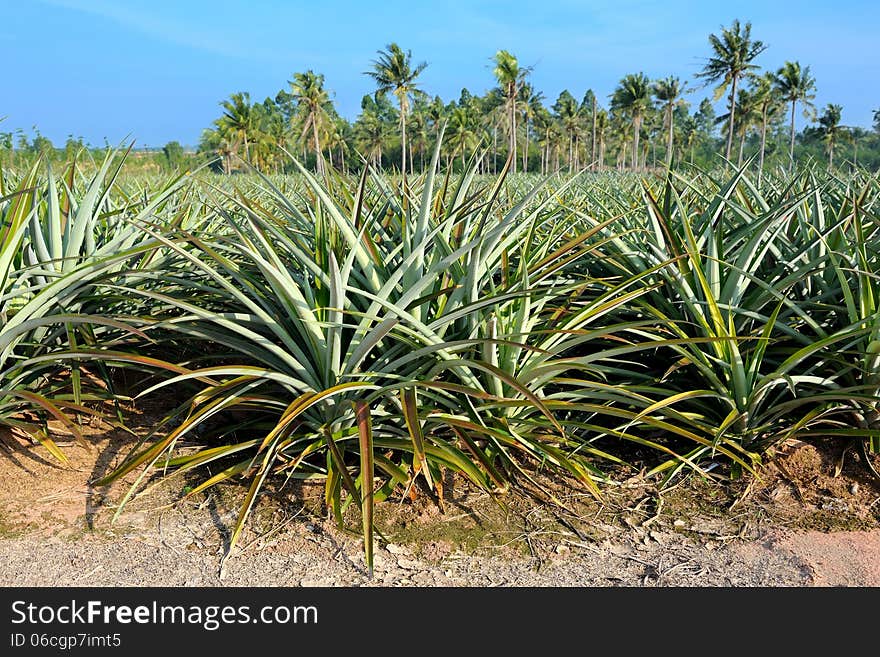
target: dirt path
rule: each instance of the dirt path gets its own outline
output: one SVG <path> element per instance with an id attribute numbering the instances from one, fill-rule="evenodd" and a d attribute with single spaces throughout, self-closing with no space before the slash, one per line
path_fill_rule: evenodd
<path id="1" fill-rule="evenodd" d="M 836 457 L 802 444 L 781 456 L 782 468 L 746 490 L 739 490 L 740 500 L 714 499 L 717 487 L 690 486 L 662 496 L 633 488 L 610 493 L 604 507 L 584 503 L 566 522 L 552 511 L 521 500 L 503 509 L 485 496 L 465 490 L 451 491 L 448 511 L 441 515 L 431 503 L 384 503 L 380 524 L 391 543 L 379 540 L 374 577 L 364 571 L 361 541 L 310 511 L 306 493 L 265 498 L 258 506 L 237 551 L 220 571 L 220 564 L 237 512 L 237 487 L 173 505 L 185 482 L 134 501 L 112 525 L 113 505 L 125 489 L 97 490 L 86 483 L 121 459 L 118 437 L 98 440 L 93 451 L 67 446 L 73 466 L 62 470 L 46 458 L 42 449 L 11 443 L 7 435 L 0 459 L 0 586 L 700 586 L 880 586 L 879 490 L 869 479 L 833 472 Z M 804 528 L 824 524 L 849 530 L 825 531 Z M 836 498 L 821 477 L 838 484 Z"/>

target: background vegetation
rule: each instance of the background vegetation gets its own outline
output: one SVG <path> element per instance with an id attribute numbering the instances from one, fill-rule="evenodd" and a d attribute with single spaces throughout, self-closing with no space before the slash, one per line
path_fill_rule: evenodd
<path id="1" fill-rule="evenodd" d="M 751 24 L 738 21 L 709 38 L 709 51 L 703 68 L 690 82 L 674 75 L 651 81 L 642 73 L 625 75 L 608 99 L 599 98 L 593 91 L 563 91 L 554 99 L 548 98 L 530 82 L 531 69 L 520 64 L 513 53 L 499 49 L 490 64 L 498 85 L 480 95 L 463 88 L 458 99 L 444 100 L 423 90 L 418 76 L 428 64 L 414 61 L 410 52 L 393 43 L 377 53 L 365 74 L 376 82 L 376 93 L 362 97 L 360 114 L 352 122 L 339 115 L 322 74 L 311 70 L 296 72 L 276 95 L 259 101 L 243 90 L 220 102 L 221 114 L 196 145 L 188 149 L 173 141 L 158 149 L 134 151 L 131 163 L 151 171 L 185 170 L 211 160 L 217 171 L 244 172 L 250 165 L 265 173 L 293 173 L 289 152 L 319 174 L 324 166 L 357 173 L 366 163 L 388 170 L 423 171 L 437 143 L 440 126 L 447 124 L 440 160 L 447 166 L 463 172 L 468 158 L 479 152 L 479 172 L 496 174 L 511 154 L 515 154 L 511 171 L 563 171 L 656 168 L 672 161 L 689 162 L 703 168 L 716 166 L 719 152 L 737 165 L 754 155 L 772 166 L 811 161 L 844 168 L 862 166 L 875 171 L 880 165 L 880 108 L 876 112 L 873 128 L 841 125 L 841 105 L 831 104 L 818 108 L 813 105 L 817 83 L 808 66 L 788 61 L 776 71 L 761 71 L 758 60 L 767 47 L 751 33 Z M 87 145 L 71 134 L 63 148 L 53 144 L 36 130 L 30 139 L 21 131 L 0 132 L 0 162 L 31 161 L 36 153 L 63 160 Z M 709 98 L 693 106 L 687 96 L 707 84 L 714 89 L 714 101 L 724 98 L 724 110 L 718 116 Z M 795 131 L 795 118 L 802 115 L 810 121 L 802 131 Z"/>

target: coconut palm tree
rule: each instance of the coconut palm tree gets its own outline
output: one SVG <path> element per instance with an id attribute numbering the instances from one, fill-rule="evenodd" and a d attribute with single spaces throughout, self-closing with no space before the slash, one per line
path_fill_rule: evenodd
<path id="1" fill-rule="evenodd" d="M 766 135 L 769 122 L 780 110 L 780 101 L 774 86 L 774 75 L 768 71 L 764 75 L 753 77 L 751 93 L 757 110 L 760 115 L 760 140 L 758 174 L 758 182 L 760 186 L 762 177 L 766 148 Z"/>
<path id="2" fill-rule="evenodd" d="M 272 170 L 277 174 L 282 160 L 281 156 L 286 145 L 289 133 L 289 126 L 280 108 L 272 98 L 266 98 L 262 104 L 255 104 L 254 107 L 257 117 L 256 149 L 258 152 L 254 157 L 256 165 L 263 170 Z"/>
<path id="3" fill-rule="evenodd" d="M 248 92 L 234 93 L 229 99 L 220 103 L 224 111 L 223 115 L 215 123 L 223 138 L 233 142 L 237 146 L 243 144 L 245 152 L 245 161 L 250 163 L 250 157 L 249 142 L 253 141 L 256 128 L 256 118 L 252 108 Z"/>
<path id="4" fill-rule="evenodd" d="M 607 111 L 600 108 L 596 113 L 594 121 L 595 139 L 597 146 L 596 164 L 599 170 L 604 169 L 606 144 L 606 133 L 608 129 L 609 119 Z"/>
<path id="5" fill-rule="evenodd" d="M 735 133 L 739 136 L 739 145 L 737 161 L 737 168 L 741 167 L 743 161 L 745 142 L 750 130 L 760 123 L 761 117 L 758 101 L 750 89 L 741 89 L 737 97 L 737 101 L 738 111 L 736 117 Z"/>
<path id="6" fill-rule="evenodd" d="M 449 126 L 446 133 L 449 146 L 453 149 L 453 156 L 456 152 L 461 155 L 462 171 L 466 165 L 466 153 L 475 149 L 479 145 L 478 126 L 478 119 L 468 106 L 458 106 L 453 109 L 449 118 Z"/>
<path id="7" fill-rule="evenodd" d="M 395 43 L 388 44 L 385 51 L 378 51 L 379 58 L 373 61 L 373 70 L 365 73 L 376 82 L 379 93 L 393 93 L 398 100 L 401 141 L 401 173 L 406 176 L 407 160 L 406 119 L 410 104 L 410 99 L 413 95 L 423 93 L 417 88 L 416 79 L 427 66 L 426 61 L 413 66 L 411 50 L 404 51 Z"/>
<path id="8" fill-rule="evenodd" d="M 530 129 L 539 113 L 543 108 L 543 102 L 545 98 L 543 93 L 535 89 L 533 85 L 526 83 L 521 88 L 520 97 L 520 108 L 523 116 L 524 136 L 523 169 L 523 173 L 527 172 L 528 166 L 528 157 L 530 142 Z"/>
<path id="9" fill-rule="evenodd" d="M 421 102 L 417 102 L 412 111 L 409 118 L 407 131 L 410 147 L 410 173 L 413 173 L 414 167 L 414 154 L 419 153 L 420 169 L 424 169 L 425 152 L 429 146 L 428 103 L 429 99 L 426 96 Z"/>
<path id="10" fill-rule="evenodd" d="M 425 109 L 426 120 L 435 137 L 439 136 L 440 131 L 443 125 L 445 118 L 445 107 L 440 96 L 435 96 L 427 105 Z"/>
<path id="11" fill-rule="evenodd" d="M 509 156 L 512 160 L 512 171 L 516 173 L 516 159 L 517 147 L 516 143 L 517 125 L 517 101 L 520 90 L 531 69 L 519 65 L 517 58 L 506 50 L 498 50 L 493 58 L 494 66 L 493 72 L 499 84 L 505 103 L 509 141 Z"/>
<path id="12" fill-rule="evenodd" d="M 337 117 L 328 121 L 325 126 L 323 133 L 323 140 L 327 149 L 331 168 L 335 167 L 333 156 L 334 152 L 338 152 L 339 156 L 339 167 L 345 174 L 346 170 L 345 154 L 348 149 L 348 145 L 346 139 L 346 135 L 348 124 L 344 119 Z"/>
<path id="13" fill-rule="evenodd" d="M 505 126 L 509 123 L 510 116 L 507 108 L 506 101 L 501 89 L 497 88 L 493 88 L 482 98 L 481 105 L 484 127 L 491 135 L 492 149 L 491 148 L 492 174 L 497 173 L 498 137 L 499 128 Z"/>
<path id="14" fill-rule="evenodd" d="M 222 170 L 225 175 L 229 175 L 232 170 L 232 160 L 236 151 L 236 144 L 230 140 L 229 135 L 221 130 L 218 125 L 217 129 L 208 128 L 203 131 L 200 140 L 199 147 L 199 151 L 214 153 L 221 158 Z M 219 123 L 215 121 L 215 126 Z"/>
<path id="15" fill-rule="evenodd" d="M 354 133 L 358 149 L 374 166 L 381 167 L 384 144 L 388 136 L 385 122 L 375 109 L 365 107 L 354 126 Z"/>
<path id="16" fill-rule="evenodd" d="M 549 160 L 552 141 L 551 131 L 555 122 L 547 108 L 542 106 L 536 114 L 534 118 L 534 125 L 537 142 L 541 153 L 541 166 L 540 170 L 542 175 L 546 173 L 549 168 Z"/>
<path id="17" fill-rule="evenodd" d="M 14 153 L 13 147 L 14 145 L 13 136 L 14 136 L 12 132 L 0 132 L 0 153 L 6 152 L 10 153 L 10 164 L 11 166 Z M 5 190 L 3 189 L 2 176 L 0 176 L 0 195 L 5 195 Z M 0 170 L 2 170 L 2 159 L 0 159 Z M 0 117 L 1 122 L 5 117 Z"/>
<path id="18" fill-rule="evenodd" d="M 802 68 L 799 62 L 787 62 L 775 73 L 774 83 L 782 101 L 791 102 L 790 143 L 790 158 L 789 169 L 792 169 L 794 161 L 795 129 L 795 116 L 796 106 L 799 101 L 803 104 L 804 117 L 811 117 L 813 108 L 812 101 L 815 97 L 815 79 L 811 76 L 809 66 Z"/>
<path id="19" fill-rule="evenodd" d="M 307 136 L 311 131 L 312 143 L 316 157 L 316 165 L 319 175 L 324 175 L 325 170 L 322 152 L 320 134 L 327 126 L 329 118 L 326 108 L 330 102 L 330 97 L 324 86 L 324 76 L 308 69 L 305 73 L 295 73 L 292 81 L 289 81 L 292 96 L 297 108 L 297 114 L 302 126 L 302 133 L 300 139 L 308 140 Z"/>
<path id="20" fill-rule="evenodd" d="M 579 107 L 577 101 L 568 90 L 563 90 L 552 107 L 560 124 L 568 137 L 568 164 L 570 172 L 574 170 L 574 152 L 573 154 L 575 135 L 578 127 L 579 113 Z"/>
<path id="21" fill-rule="evenodd" d="M 840 125 L 842 110 L 842 106 L 837 104 L 828 104 L 819 120 L 829 158 L 829 168 L 833 168 L 834 150 L 835 145 L 845 132 L 845 128 Z"/>
<path id="22" fill-rule="evenodd" d="M 591 125 L 590 158 L 590 168 L 592 171 L 595 167 L 596 155 L 597 150 L 596 145 L 597 116 L 597 99 L 595 93 L 589 88 L 585 93 L 580 106 L 580 112 L 584 117 L 589 116 Z"/>
<path id="23" fill-rule="evenodd" d="M 687 153 L 687 157 L 693 162 L 694 156 L 695 148 L 699 140 L 700 134 L 696 118 L 686 113 L 677 124 L 678 142 L 683 153 Z"/>
<path id="24" fill-rule="evenodd" d="M 729 86 L 728 109 L 731 119 L 728 123 L 728 134 L 725 152 L 725 158 L 729 160 L 733 142 L 737 85 L 744 75 L 758 67 L 752 61 L 767 48 L 760 40 L 752 40 L 750 21 L 743 26 L 736 19 L 729 29 L 722 27 L 720 37 L 714 34 L 709 35 L 709 40 L 713 53 L 696 77 L 705 79 L 708 83 L 719 83 L 715 90 L 715 100 L 718 100 Z"/>
<path id="25" fill-rule="evenodd" d="M 643 118 L 651 106 L 651 100 L 650 81 L 644 73 L 626 75 L 620 82 L 611 97 L 611 107 L 629 117 L 632 123 L 633 133 L 632 158 L 633 168 L 638 168 L 639 160 L 639 141 Z"/>
<path id="26" fill-rule="evenodd" d="M 612 107 L 612 112 L 609 118 L 609 133 L 613 141 L 617 145 L 616 166 L 618 170 L 623 170 L 626 166 L 626 158 L 631 136 L 630 121 L 623 113 Z M 637 161 L 634 157 L 633 167 Z"/>
<path id="27" fill-rule="evenodd" d="M 678 77 L 670 76 L 664 79 L 658 80 L 653 87 L 653 95 L 662 103 L 664 115 L 664 122 L 668 131 L 666 162 L 667 167 L 671 165 L 674 142 L 674 111 L 676 107 L 684 102 L 681 97 L 685 90 Z"/>

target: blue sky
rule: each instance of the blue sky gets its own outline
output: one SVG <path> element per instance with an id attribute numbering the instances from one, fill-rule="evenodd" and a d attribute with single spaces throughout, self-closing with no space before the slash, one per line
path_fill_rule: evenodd
<path id="1" fill-rule="evenodd" d="M 668 1 L 661 3 L 625 0 L 588 2 L 536 0 L 420 2 L 391 0 L 381 2 L 249 0 L 0 0 L 0 61 L 4 62 L 0 131 L 37 128 L 58 145 L 71 134 L 96 145 L 134 137 L 140 146 L 157 146 L 174 139 L 195 145 L 203 128 L 219 115 L 218 103 L 235 91 L 248 91 L 259 101 L 285 87 L 293 72 L 311 68 L 323 74 L 341 113 L 351 119 L 358 113 L 361 96 L 374 90 L 364 73 L 379 48 L 394 40 L 430 65 L 422 75 L 422 88 L 447 100 L 457 98 L 463 86 L 478 94 L 493 86 L 489 57 L 499 48 L 508 49 L 533 70 L 532 81 L 551 102 L 566 87 L 578 98 L 590 87 L 605 101 L 622 75 L 642 71 L 654 79 L 672 74 L 691 80 L 709 54 L 708 35 L 736 19 L 753 22 L 753 35 L 770 46 L 757 63 L 773 71 L 788 59 L 809 65 L 818 83 L 817 108 L 831 102 L 843 105 L 843 124 L 869 127 L 873 110 L 880 107 L 880 59 L 877 55 L 880 3 L 864 0 L 783 2 L 742 0 L 732 3 Z M 699 90 L 689 98 L 696 103 L 711 91 Z"/>

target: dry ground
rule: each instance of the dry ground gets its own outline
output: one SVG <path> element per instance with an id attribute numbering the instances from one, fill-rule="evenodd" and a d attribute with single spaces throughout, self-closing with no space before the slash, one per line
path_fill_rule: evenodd
<path id="1" fill-rule="evenodd" d="M 64 448 L 72 464 L 62 468 L 43 450 L 8 434 L 0 437 L 0 585 L 5 586 L 838 586 L 880 586 L 880 487 L 860 451 L 830 441 L 782 445 L 759 480 L 720 483 L 691 478 L 661 493 L 636 477 L 606 489 L 603 502 L 562 489 L 566 511 L 515 495 L 499 503 L 457 481 L 449 481 L 444 513 L 428 496 L 382 503 L 377 510 L 381 535 L 373 578 L 364 571 L 361 540 L 355 533 L 341 531 L 321 513 L 321 486 L 305 486 L 270 492 L 261 499 L 235 554 L 220 567 L 243 492 L 232 484 L 196 498 L 179 499 L 191 482 L 175 479 L 132 501 L 115 522 L 111 522 L 117 503 L 134 478 L 106 489 L 89 485 L 120 462 L 132 445 L 129 434 L 96 426 L 88 431 L 91 450 L 72 443 Z M 142 417 L 141 427 L 151 423 L 149 412 Z"/>

